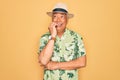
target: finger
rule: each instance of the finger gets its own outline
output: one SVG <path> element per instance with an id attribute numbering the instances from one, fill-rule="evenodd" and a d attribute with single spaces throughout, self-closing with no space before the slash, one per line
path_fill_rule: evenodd
<path id="1" fill-rule="evenodd" d="M 56 22 L 52 22 L 52 27 L 54 27 L 58 24 Z"/>
<path id="2" fill-rule="evenodd" d="M 48 28 L 49 29 L 53 28 L 56 24 L 53 22 L 52 22 Z"/>

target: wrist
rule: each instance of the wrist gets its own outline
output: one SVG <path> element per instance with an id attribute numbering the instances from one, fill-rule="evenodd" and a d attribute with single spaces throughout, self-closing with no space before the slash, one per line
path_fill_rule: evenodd
<path id="1" fill-rule="evenodd" d="M 56 36 L 57 35 L 52 35 L 50 36 L 55 38 Z"/>
<path id="2" fill-rule="evenodd" d="M 53 40 L 56 41 L 56 37 L 52 36 L 50 36 L 49 40 Z"/>

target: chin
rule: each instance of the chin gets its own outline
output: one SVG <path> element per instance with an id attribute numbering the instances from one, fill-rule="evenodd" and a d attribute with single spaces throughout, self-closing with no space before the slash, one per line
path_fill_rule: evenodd
<path id="1" fill-rule="evenodd" d="M 57 28 L 57 32 L 62 32 L 66 29 L 61 28 Z"/>

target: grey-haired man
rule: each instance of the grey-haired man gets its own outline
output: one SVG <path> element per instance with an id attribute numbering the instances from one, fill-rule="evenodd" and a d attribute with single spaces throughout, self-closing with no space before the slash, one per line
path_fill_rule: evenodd
<path id="1" fill-rule="evenodd" d="M 66 5 L 61 3 L 58 3 L 54 8 L 52 12 L 47 12 L 48 15 L 52 17 L 52 21 L 49 27 L 48 26 L 49 32 L 43 35 L 40 40 L 39 55 L 39 61 L 41 66 L 44 66 L 45 70 L 44 71 L 44 80 L 78 80 L 78 69 L 85 66 L 86 62 L 86 54 L 84 46 L 82 39 L 82 37 L 77 33 L 73 31 L 66 28 L 67 22 L 68 24 L 68 19 L 72 18 L 73 16 L 73 14 L 68 13 L 68 11 Z"/>

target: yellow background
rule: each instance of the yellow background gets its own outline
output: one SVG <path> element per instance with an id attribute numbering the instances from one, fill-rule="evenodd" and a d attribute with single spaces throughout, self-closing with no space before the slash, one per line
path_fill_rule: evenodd
<path id="1" fill-rule="evenodd" d="M 68 28 L 69 28 L 79 33 L 83 36 L 86 50 L 87 52 L 87 66 L 84 68 L 79 69 L 79 80 L 120 80 L 120 47 L 120 21 L 120 11 L 119 0 L 0 0 L 0 80 L 42 80 L 43 76 L 43 69 L 39 66 L 38 61 L 38 57 L 37 52 L 39 43 L 39 39 L 41 35 L 48 31 L 47 28 L 51 20 L 51 18 L 46 15 L 46 11 L 51 11 L 54 5 L 58 2 L 64 2 L 68 7 L 70 12 L 75 14 L 74 18 L 69 20 Z"/>

